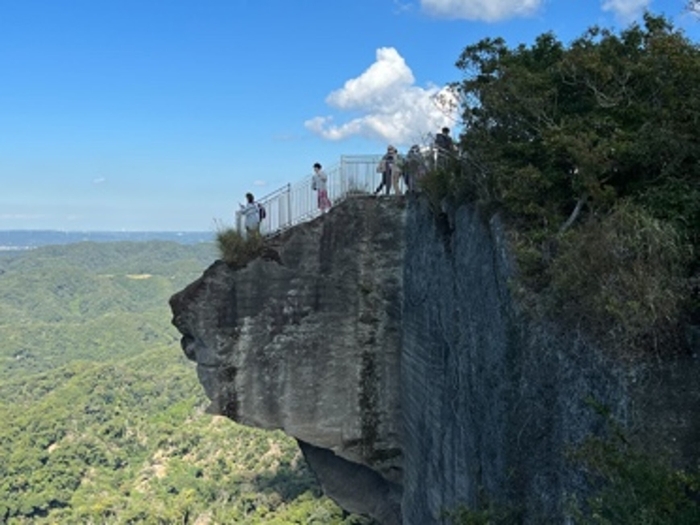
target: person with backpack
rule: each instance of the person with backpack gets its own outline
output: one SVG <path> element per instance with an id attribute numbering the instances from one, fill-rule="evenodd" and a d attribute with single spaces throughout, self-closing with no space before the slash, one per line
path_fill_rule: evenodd
<path id="1" fill-rule="evenodd" d="M 314 173 L 312 180 L 312 189 L 317 192 L 317 204 L 322 213 L 326 213 L 331 206 L 331 203 L 327 191 L 327 176 L 323 170 L 321 164 L 317 162 L 313 165 Z"/>
<path id="2" fill-rule="evenodd" d="M 246 231 L 248 235 L 259 235 L 260 223 L 266 214 L 264 208 L 255 201 L 252 193 L 246 193 L 246 204 L 240 204 L 242 214 L 244 218 L 244 223 Z"/>

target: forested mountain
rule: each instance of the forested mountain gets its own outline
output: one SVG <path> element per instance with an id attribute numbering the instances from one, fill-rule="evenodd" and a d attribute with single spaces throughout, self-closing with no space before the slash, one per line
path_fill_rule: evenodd
<path id="1" fill-rule="evenodd" d="M 294 442 L 281 434 L 256 431 L 204 413 L 207 402 L 192 367 L 180 352 L 177 331 L 170 325 L 169 296 L 199 276 L 217 255 L 213 244 L 184 245 L 171 242 L 86 243 L 43 247 L 0 259 L 0 425 L 0 520 L 9 524 L 76 523 L 114 524 L 125 523 L 319 523 L 365 523 L 359 518 L 346 516 L 329 500 L 322 497 Z"/>
<path id="2" fill-rule="evenodd" d="M 47 246 L 10 258 L 0 258 L 0 359 L 0 379 L 19 371 L 37 372 L 71 362 L 79 358 L 98 360 L 139 354 L 159 343 L 176 343 L 177 334 L 168 324 L 170 313 L 167 303 L 168 296 L 195 278 L 216 255 L 211 244 L 186 246 L 171 242 L 153 242 L 144 243 L 125 242 L 115 243 L 82 243 L 63 246 Z"/>

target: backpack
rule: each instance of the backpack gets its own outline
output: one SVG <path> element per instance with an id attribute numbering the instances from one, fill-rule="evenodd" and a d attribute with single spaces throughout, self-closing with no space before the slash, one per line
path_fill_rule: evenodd
<path id="1" fill-rule="evenodd" d="M 266 218 L 266 211 L 263 205 L 259 204 L 258 203 L 259 218 L 261 221 Z"/>

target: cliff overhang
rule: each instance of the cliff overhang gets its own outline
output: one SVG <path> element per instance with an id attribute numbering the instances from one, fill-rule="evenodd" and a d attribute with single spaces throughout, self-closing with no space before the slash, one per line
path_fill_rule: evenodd
<path id="1" fill-rule="evenodd" d="M 401 297 L 404 239 L 405 207 L 387 199 L 351 198 L 330 213 L 267 241 L 266 253 L 273 257 L 258 258 L 237 271 L 220 261 L 212 265 L 203 276 L 171 299 L 175 325 L 182 334 L 182 347 L 187 357 L 197 363 L 197 374 L 211 402 L 210 411 L 246 425 L 267 429 L 280 429 L 297 439 L 326 492 L 348 510 L 371 515 L 385 523 L 399 523 L 402 471 L 400 396 Z"/>

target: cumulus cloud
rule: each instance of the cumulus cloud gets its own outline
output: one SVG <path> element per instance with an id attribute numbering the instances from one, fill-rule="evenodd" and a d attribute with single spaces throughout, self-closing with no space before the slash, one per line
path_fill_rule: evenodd
<path id="1" fill-rule="evenodd" d="M 629 23 L 636 19 L 649 7 L 651 0 L 604 0 L 602 3 L 602 9 L 605 11 L 613 12 L 619 20 L 625 23 Z"/>
<path id="2" fill-rule="evenodd" d="M 477 20 L 489 22 L 493 22 L 510 18 L 529 16 L 535 13 L 545 0 L 421 0 L 422 7 L 428 14 L 439 17 L 457 19 Z"/>
<path id="3" fill-rule="evenodd" d="M 340 140 L 353 136 L 362 136 L 402 145 L 418 141 L 425 135 L 454 122 L 456 107 L 454 99 L 447 89 L 432 85 L 425 87 L 416 86 L 413 73 L 395 48 L 381 48 L 376 51 L 376 61 L 360 75 L 345 82 L 343 87 L 330 93 L 325 100 L 328 105 L 341 111 L 353 112 L 360 115 L 345 122 L 336 123 L 334 116 L 318 116 L 304 122 L 307 129 L 329 140 Z"/>

